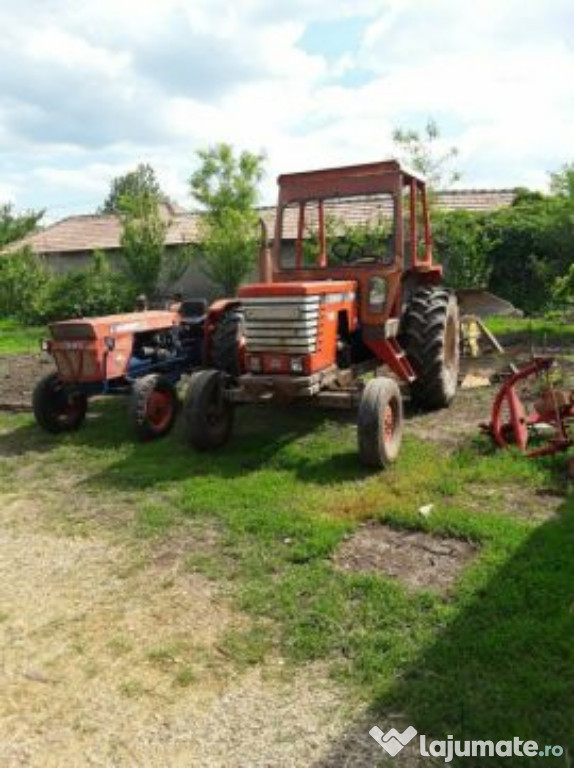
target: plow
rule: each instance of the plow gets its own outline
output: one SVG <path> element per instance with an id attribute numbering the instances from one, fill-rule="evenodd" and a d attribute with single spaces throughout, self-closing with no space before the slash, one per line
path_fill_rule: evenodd
<path id="1" fill-rule="evenodd" d="M 480 425 L 484 432 L 490 435 L 497 446 L 504 448 L 514 446 L 527 456 L 533 458 L 552 455 L 566 451 L 574 445 L 574 391 L 555 385 L 553 374 L 556 364 L 555 357 L 535 357 L 521 368 L 511 367 L 493 401 L 489 423 Z M 569 468 L 570 475 L 574 473 L 574 459 L 570 459 Z"/>

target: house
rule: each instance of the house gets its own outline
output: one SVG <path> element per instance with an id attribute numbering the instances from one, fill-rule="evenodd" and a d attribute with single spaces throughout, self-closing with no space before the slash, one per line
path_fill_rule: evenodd
<path id="1" fill-rule="evenodd" d="M 28 246 L 37 254 L 43 257 L 50 268 L 56 271 L 84 268 L 90 261 L 95 250 L 104 251 L 112 263 L 120 258 L 121 221 L 115 214 L 87 214 L 67 217 L 11 245 L 5 250 L 12 251 Z M 466 189 L 437 192 L 437 205 L 446 210 L 490 211 L 511 205 L 517 192 L 513 189 L 481 190 Z M 170 203 L 164 203 L 161 208 L 161 214 L 167 221 L 166 248 L 173 248 L 201 242 L 200 213 L 187 211 Z M 364 224 L 388 217 L 390 210 L 387 201 L 374 199 L 355 199 L 332 202 L 332 212 L 347 225 Z M 174 288 L 190 295 L 213 297 L 217 293 L 217 289 L 202 272 L 196 261 L 189 268 Z M 286 253 L 290 252 L 297 233 L 297 218 L 295 210 L 290 210 L 284 220 L 282 247 Z M 275 207 L 263 207 L 258 210 L 272 238 L 275 229 Z"/>

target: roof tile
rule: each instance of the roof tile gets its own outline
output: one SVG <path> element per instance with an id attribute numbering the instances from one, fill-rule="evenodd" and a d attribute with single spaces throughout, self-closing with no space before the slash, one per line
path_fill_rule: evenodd
<path id="1" fill-rule="evenodd" d="M 117 215 L 94 215 L 71 216 L 53 224 L 38 232 L 10 245 L 5 251 L 13 251 L 27 245 L 40 254 L 86 252 L 97 250 L 115 250 L 120 248 L 121 222 Z M 439 206 L 446 210 L 462 209 L 476 211 L 487 211 L 511 205 L 516 191 L 511 189 L 487 190 L 469 190 L 448 190 L 437 193 Z M 390 212 L 389 202 L 380 198 L 360 198 L 332 202 L 327 205 L 327 210 L 346 222 L 352 224 L 376 221 L 380 215 L 387 216 Z M 171 209 L 165 213 L 169 223 L 166 239 L 166 245 L 200 242 L 201 213 Z M 296 238 L 297 220 L 295 209 L 289 209 L 285 223 L 283 236 L 289 239 Z M 263 207 L 259 212 L 269 228 L 269 233 L 273 235 L 275 223 L 275 208 Z"/>

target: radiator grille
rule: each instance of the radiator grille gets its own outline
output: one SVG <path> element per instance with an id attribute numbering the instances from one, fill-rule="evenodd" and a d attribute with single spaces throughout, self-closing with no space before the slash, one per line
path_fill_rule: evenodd
<path id="1" fill-rule="evenodd" d="M 246 347 L 248 352 L 267 352 L 305 354 L 317 352 L 320 304 L 320 296 L 284 296 L 286 297 L 246 298 L 242 300 L 245 322 Z"/>

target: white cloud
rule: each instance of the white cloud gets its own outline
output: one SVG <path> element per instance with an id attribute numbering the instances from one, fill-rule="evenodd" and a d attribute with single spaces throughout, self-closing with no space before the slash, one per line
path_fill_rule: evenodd
<path id="1" fill-rule="evenodd" d="M 96 207 L 105 196 L 110 178 L 142 161 L 154 164 L 166 191 L 184 203 L 196 148 L 222 140 L 257 151 L 266 148 L 269 159 L 265 198 L 274 199 L 274 176 L 283 171 L 375 159 L 392 152 L 390 137 L 393 125 L 422 126 L 431 114 L 444 129 L 445 141 L 460 146 L 465 185 L 543 184 L 546 171 L 574 157 L 574 87 L 568 73 L 574 72 L 574 53 L 566 34 L 574 26 L 574 9 L 564 0 L 478 1 L 470 5 L 451 0 L 436 0 L 425 5 L 412 0 L 278 0 L 273 4 L 259 0 L 101 0 L 97 3 L 78 3 L 71 0 L 32 0 L 3 9 L 3 34 L 0 40 L 0 142 L 1 198 L 10 196 L 18 205 L 51 206 L 56 210 Z M 337 58 L 303 50 L 304 30 L 334 21 L 344 43 L 346 19 L 365 19 L 362 41 Z"/>

